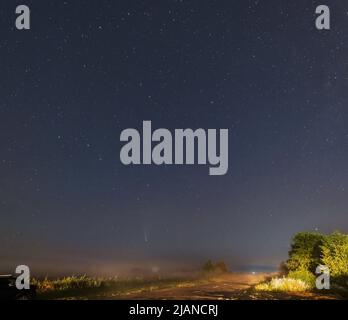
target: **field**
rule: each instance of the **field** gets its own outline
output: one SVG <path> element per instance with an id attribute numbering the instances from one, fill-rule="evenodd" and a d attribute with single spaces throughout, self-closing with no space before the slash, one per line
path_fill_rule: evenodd
<path id="1" fill-rule="evenodd" d="M 132 300 L 169 300 L 173 299 L 178 300 L 239 300 L 280 299 L 284 300 L 297 299 L 336 299 L 340 297 L 331 293 L 313 292 L 309 290 L 300 291 L 266 290 L 259 290 L 257 285 L 271 278 L 271 274 L 256 274 L 239 273 L 235 274 L 230 273 L 207 277 L 199 277 L 188 279 L 162 279 L 158 278 L 148 279 L 119 279 L 115 278 L 101 279 L 89 278 L 85 276 L 81 277 L 72 277 L 53 281 L 47 280 L 37 282 L 38 288 L 38 299 L 97 300 L 131 299 Z"/>

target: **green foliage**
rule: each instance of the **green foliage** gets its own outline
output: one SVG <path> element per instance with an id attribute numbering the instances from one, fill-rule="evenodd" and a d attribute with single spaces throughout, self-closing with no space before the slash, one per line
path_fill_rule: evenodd
<path id="1" fill-rule="evenodd" d="M 287 267 L 289 271 L 306 270 L 311 272 L 315 272 L 316 267 L 320 264 L 320 246 L 324 238 L 323 234 L 308 232 L 300 232 L 302 233 L 297 233 L 294 237 L 291 245 L 291 249 L 289 253 L 289 258 L 287 262 Z"/>
<path id="2" fill-rule="evenodd" d="M 336 277 L 343 277 L 348 275 L 348 235 L 342 234 L 338 232 L 335 232 L 330 235 L 324 238 L 321 246 L 322 258 L 322 264 L 325 265 L 329 268 L 331 276 Z"/>
<path id="3" fill-rule="evenodd" d="M 297 279 L 288 278 L 282 277 L 284 278 L 272 278 L 271 281 L 259 284 L 254 287 L 258 291 L 279 292 L 304 292 L 310 290 L 310 286 L 305 282 L 301 280 Z"/>
<path id="4" fill-rule="evenodd" d="M 288 278 L 299 280 L 300 280 L 307 284 L 309 286 L 307 287 L 314 288 L 315 286 L 315 284 L 316 278 L 314 274 L 306 270 L 299 270 L 297 271 L 290 271 L 288 274 Z"/>
<path id="5" fill-rule="evenodd" d="M 348 235 L 337 232 L 327 235 L 317 233 L 303 232 L 295 235 L 292 242 L 288 260 L 286 264 L 289 272 L 288 277 L 304 280 L 308 284 L 312 284 L 315 273 L 316 267 L 323 264 L 329 268 L 332 282 L 339 285 L 348 286 Z"/>

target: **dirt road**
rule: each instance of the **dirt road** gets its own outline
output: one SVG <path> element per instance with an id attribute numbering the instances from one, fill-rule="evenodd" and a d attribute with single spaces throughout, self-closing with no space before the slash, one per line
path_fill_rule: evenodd
<path id="1" fill-rule="evenodd" d="M 329 299 L 333 299 L 333 297 L 309 293 L 295 294 L 258 292 L 252 288 L 253 286 L 271 276 L 268 274 L 243 274 L 230 274 L 209 279 L 185 283 L 166 288 L 155 288 L 138 292 L 131 292 L 121 295 L 116 295 L 107 299 L 121 299 L 144 300 L 253 300 L 264 299 L 268 300 L 279 299 Z"/>
<path id="2" fill-rule="evenodd" d="M 273 292 L 257 291 L 255 285 L 273 276 L 269 274 L 232 273 L 234 274 L 226 274 L 214 277 L 188 280 L 157 280 L 146 282 L 133 282 L 118 283 L 118 285 L 98 288 L 80 289 L 67 292 L 52 292 L 46 295 L 42 294 L 40 298 L 45 299 L 84 300 L 261 300 L 282 300 L 301 299 L 308 300 L 331 299 L 337 299 L 338 295 L 331 295 L 327 292 L 324 294 L 306 292 L 298 293 Z"/>
<path id="3" fill-rule="evenodd" d="M 227 275 L 205 280 L 201 280 L 190 283 L 185 283 L 177 285 L 174 287 L 157 289 L 141 292 L 131 293 L 118 297 L 122 299 L 166 299 L 183 300 L 210 299 L 214 300 L 221 299 L 239 299 L 248 298 L 248 290 L 253 285 L 257 284 L 265 278 L 265 275 L 239 274 L 235 274 L 231 275 Z"/>

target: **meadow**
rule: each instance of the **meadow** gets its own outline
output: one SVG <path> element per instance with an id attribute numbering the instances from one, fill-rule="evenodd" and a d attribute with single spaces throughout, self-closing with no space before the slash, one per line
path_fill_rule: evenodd
<path id="1" fill-rule="evenodd" d="M 180 287 L 181 286 L 194 283 L 199 280 L 193 279 L 161 278 L 160 277 L 148 278 L 127 278 L 111 277 L 107 278 L 99 277 L 101 278 L 90 277 L 86 275 L 80 276 L 73 276 L 56 279 L 34 279 L 31 283 L 37 287 L 37 298 L 42 299 L 115 299 L 132 294 L 151 291 L 166 288 Z"/>
<path id="2" fill-rule="evenodd" d="M 88 277 L 87 275 L 66 277 L 58 279 L 47 279 L 35 280 L 31 283 L 36 286 L 38 299 L 176 299 L 180 300 L 199 299 L 228 299 L 232 300 L 265 299 L 348 299 L 348 235 L 337 232 L 327 235 L 318 233 L 302 232 L 295 235 L 292 240 L 288 260 L 282 263 L 277 273 L 237 273 L 229 272 L 227 265 L 222 261 L 214 263 L 210 259 L 202 266 L 201 270 L 194 273 L 189 277 L 138 277 L 128 278 L 112 277 L 108 278 Z M 325 290 L 318 286 L 318 266 L 323 266 L 330 272 L 325 279 L 329 282 Z"/>

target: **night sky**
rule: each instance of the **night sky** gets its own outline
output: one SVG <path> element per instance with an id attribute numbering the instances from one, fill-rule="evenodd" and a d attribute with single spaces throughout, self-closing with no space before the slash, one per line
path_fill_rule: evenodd
<path id="1" fill-rule="evenodd" d="M 19 3 L 15 1 L 1 1 L 0 13 L 0 268 L 11 271 L 19 264 L 27 264 L 37 271 L 49 273 L 73 270 L 104 272 L 156 266 L 160 268 L 197 267 L 209 258 L 225 260 L 232 268 L 252 269 L 262 266 L 277 266 L 287 255 L 291 236 L 298 231 L 348 232 L 348 2 L 343 0 L 318 1 L 290 0 L 191 1 L 51 0 L 26 0 Z M 142 129 L 142 120 L 151 120 L 154 128 L 204 128 L 229 129 L 229 172 L 223 176 L 209 176 L 207 166 L 123 166 L 120 161 L 120 132 L 127 128 Z M 31 31 L 15 30 L 15 9 L 18 4 L 27 4 L 31 10 Z M 316 30 L 315 25 L 315 7 L 325 3 L 331 8 L 331 30 Z"/>

